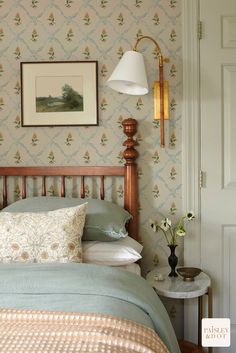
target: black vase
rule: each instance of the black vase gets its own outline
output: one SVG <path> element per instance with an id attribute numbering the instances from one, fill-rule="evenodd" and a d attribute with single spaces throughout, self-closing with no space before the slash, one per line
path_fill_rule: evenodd
<path id="1" fill-rule="evenodd" d="M 178 276 L 175 270 L 176 267 L 178 262 L 178 258 L 175 253 L 175 248 L 176 250 L 177 245 L 168 245 L 168 246 L 170 249 L 171 253 L 169 257 L 168 258 L 168 262 L 171 268 L 171 271 L 168 276 L 171 277 L 176 277 Z"/>

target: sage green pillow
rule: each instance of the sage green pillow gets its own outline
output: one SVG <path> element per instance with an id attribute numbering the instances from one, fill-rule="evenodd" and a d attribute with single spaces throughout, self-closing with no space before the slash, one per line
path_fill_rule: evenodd
<path id="1" fill-rule="evenodd" d="M 131 216 L 128 212 L 121 207 L 111 202 L 97 199 L 90 199 L 70 198 L 43 196 L 41 197 L 32 197 L 20 200 L 13 203 L 2 210 L 2 212 L 45 212 L 63 208 L 73 207 L 88 202 L 88 206 L 82 240 L 113 241 L 127 236 L 126 223 L 130 220 Z"/>

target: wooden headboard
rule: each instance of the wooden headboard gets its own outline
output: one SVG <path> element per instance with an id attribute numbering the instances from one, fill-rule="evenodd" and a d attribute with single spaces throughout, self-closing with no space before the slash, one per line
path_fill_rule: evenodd
<path id="1" fill-rule="evenodd" d="M 123 129 L 124 133 L 128 138 L 123 144 L 126 148 L 123 153 L 125 161 L 124 166 L 42 166 L 8 167 L 0 167 L 0 175 L 3 180 L 2 192 L 3 198 L 2 203 L 3 207 L 6 207 L 8 203 L 8 177 L 13 176 L 18 176 L 22 178 L 22 187 L 21 196 L 23 199 L 27 197 L 27 185 L 26 181 L 27 177 L 41 177 L 42 180 L 41 195 L 46 197 L 46 178 L 50 176 L 56 176 L 61 178 L 61 187 L 60 196 L 64 198 L 66 194 L 65 185 L 65 177 L 70 176 L 77 176 L 81 177 L 80 195 L 81 199 L 85 197 L 85 189 L 84 178 L 89 176 L 94 177 L 100 177 L 100 198 L 105 200 L 105 190 L 104 181 L 107 176 L 115 177 L 120 176 L 124 177 L 124 208 L 132 215 L 132 219 L 129 223 L 128 227 L 129 235 L 135 239 L 138 239 L 138 198 L 137 175 L 137 171 L 136 158 L 138 157 L 138 153 L 135 148 L 136 142 L 133 137 L 137 131 L 137 120 L 129 118 L 123 121 Z"/>

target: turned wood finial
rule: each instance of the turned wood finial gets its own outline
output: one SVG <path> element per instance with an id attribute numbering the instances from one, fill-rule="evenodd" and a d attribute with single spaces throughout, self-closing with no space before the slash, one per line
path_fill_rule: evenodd
<path id="1" fill-rule="evenodd" d="M 129 221 L 128 230 L 129 234 L 135 239 L 138 240 L 138 192 L 137 173 L 137 169 L 136 158 L 138 157 L 138 153 L 135 147 L 138 144 L 134 137 L 137 131 L 137 120 L 129 118 L 122 121 L 124 133 L 128 138 L 123 144 L 126 148 L 123 154 L 126 161 L 125 166 L 124 197 L 124 203 L 125 209 L 129 211 L 133 218 Z"/>
<path id="2" fill-rule="evenodd" d="M 134 164 L 137 157 L 138 157 L 138 153 L 136 149 L 135 148 L 136 145 L 138 145 L 137 141 L 133 138 L 137 131 L 137 122 L 136 120 L 132 118 L 127 118 L 129 119 L 126 119 L 122 122 L 124 134 L 129 138 L 122 144 L 127 147 L 123 153 L 123 155 L 126 161 L 126 164 Z"/>

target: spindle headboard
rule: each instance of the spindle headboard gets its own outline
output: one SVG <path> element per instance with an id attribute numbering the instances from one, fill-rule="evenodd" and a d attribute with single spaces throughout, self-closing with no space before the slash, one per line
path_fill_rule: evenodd
<path id="1" fill-rule="evenodd" d="M 85 195 L 84 177 L 93 177 L 95 176 L 100 178 L 100 198 L 105 199 L 105 187 L 104 185 L 106 177 L 124 177 L 124 208 L 133 216 L 129 223 L 128 230 L 131 237 L 138 240 L 138 199 L 137 176 L 137 169 L 136 160 L 138 153 L 135 148 L 136 142 L 133 137 L 137 130 L 137 120 L 129 118 L 123 121 L 123 129 L 124 133 L 128 138 L 123 144 L 126 148 L 123 154 L 125 161 L 125 166 L 46 166 L 0 167 L 0 175 L 3 181 L 2 192 L 3 198 L 2 203 L 3 207 L 6 207 L 8 203 L 8 177 L 12 176 L 21 177 L 22 181 L 21 194 L 22 199 L 27 197 L 27 177 L 37 177 L 41 178 L 41 195 L 46 196 L 46 177 L 61 177 L 61 187 L 60 196 L 65 198 L 66 192 L 66 187 L 65 178 L 69 176 L 71 177 L 76 176 L 81 177 L 80 190 L 80 197 L 84 199 Z"/>

